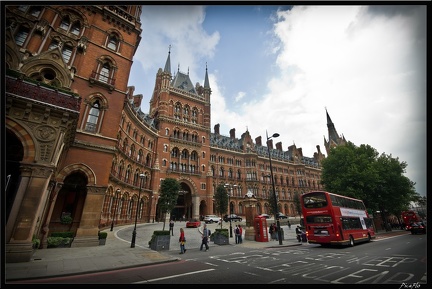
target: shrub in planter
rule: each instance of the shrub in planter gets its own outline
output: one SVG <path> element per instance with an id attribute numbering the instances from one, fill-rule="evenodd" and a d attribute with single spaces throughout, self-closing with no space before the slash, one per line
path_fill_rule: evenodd
<path id="1" fill-rule="evenodd" d="M 149 247 L 153 250 L 159 251 L 162 250 L 169 250 L 170 240 L 170 231 L 166 230 L 167 231 L 154 231 L 150 241 L 148 243 Z"/>
<path id="2" fill-rule="evenodd" d="M 50 237 L 56 237 L 69 238 L 73 238 L 74 236 L 74 232 L 69 232 L 70 231 L 66 232 L 54 232 L 50 234 Z"/>
<path id="3" fill-rule="evenodd" d="M 229 244 L 229 236 L 228 229 L 216 229 L 214 233 L 210 236 L 210 239 L 213 240 L 214 243 L 220 245 L 224 245 Z"/>
<path id="4" fill-rule="evenodd" d="M 60 219 L 61 223 L 64 224 L 71 224 L 73 220 L 73 218 L 71 216 L 67 215 L 63 216 Z"/>
<path id="5" fill-rule="evenodd" d="M 48 237 L 47 240 L 47 248 L 66 247 L 70 247 L 72 239 L 72 238 L 53 237 Z"/>
<path id="6" fill-rule="evenodd" d="M 104 245 L 106 244 L 106 240 L 108 233 L 106 232 L 99 232 L 98 235 L 99 241 L 99 245 Z"/>
<path id="7" fill-rule="evenodd" d="M 33 237 L 32 241 L 33 245 L 33 249 L 38 249 L 40 245 L 40 239 L 39 239 L 34 236 Z"/>

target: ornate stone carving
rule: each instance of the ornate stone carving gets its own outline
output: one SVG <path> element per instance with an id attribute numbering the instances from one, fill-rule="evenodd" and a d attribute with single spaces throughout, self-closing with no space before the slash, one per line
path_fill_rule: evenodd
<path id="1" fill-rule="evenodd" d="M 47 142 L 52 141 L 54 140 L 56 136 L 56 132 L 55 129 L 50 126 L 46 125 L 41 125 L 35 128 L 35 137 L 39 140 L 43 142 Z"/>

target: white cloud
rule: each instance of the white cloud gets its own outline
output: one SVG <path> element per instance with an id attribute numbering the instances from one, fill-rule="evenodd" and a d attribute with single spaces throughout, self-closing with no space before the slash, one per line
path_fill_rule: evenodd
<path id="1" fill-rule="evenodd" d="M 235 34 L 236 45 L 241 44 L 241 58 L 228 62 L 223 52 L 232 53 L 232 49 L 240 50 L 227 41 L 227 35 L 220 32 L 235 33 L 235 26 L 222 29 L 227 23 L 214 19 L 216 30 L 208 32 L 203 28 L 208 14 L 203 6 L 144 6 L 142 21 L 142 40 L 134 59 L 134 65 L 141 66 L 153 85 L 157 68 L 162 67 L 167 56 L 169 44 L 173 45 L 171 57 L 172 73 L 176 73 L 179 62 L 181 72 L 190 69 L 190 77 L 193 82 L 203 82 L 206 61 L 213 62 L 208 68 L 211 89 L 212 129 L 219 122 L 221 134 L 228 135 L 230 129 L 235 128 L 237 138 L 248 129 L 253 138 L 277 132 L 281 135 L 273 143 L 281 141 L 285 151 L 293 142 L 302 149 L 305 156 L 312 157 L 318 144 L 324 154 L 323 136 L 327 137 L 328 132 L 325 114 L 326 107 L 338 132 L 357 145 L 369 144 L 380 153 L 390 154 L 408 163 L 407 176 L 417 184 L 417 192 L 426 195 L 426 8 L 422 6 L 297 6 L 287 11 L 280 10 L 276 15 L 268 15 L 267 21 L 275 21 L 273 28 L 262 42 L 269 45 L 258 53 L 275 53 L 275 61 L 267 64 L 271 69 L 264 70 L 263 62 L 254 63 L 257 54 L 253 45 L 249 45 L 250 38 Z M 254 78 L 260 81 L 267 81 L 267 85 L 253 83 L 239 86 L 240 80 L 246 80 L 255 74 L 262 74 Z M 239 67 L 249 67 L 235 79 L 226 77 L 227 72 Z M 131 75 L 132 84 L 141 82 L 138 75 Z"/>

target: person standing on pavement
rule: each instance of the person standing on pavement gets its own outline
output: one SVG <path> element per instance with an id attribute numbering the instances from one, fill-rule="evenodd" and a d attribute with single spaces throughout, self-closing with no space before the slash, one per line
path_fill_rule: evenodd
<path id="1" fill-rule="evenodd" d="M 238 239 L 238 243 L 241 244 L 242 242 L 242 237 L 243 231 L 241 225 L 238 225 L 239 233 Z"/>
<path id="2" fill-rule="evenodd" d="M 236 225 L 234 230 L 235 236 L 235 244 L 239 244 L 239 237 L 240 231 L 238 225 Z"/>
<path id="3" fill-rule="evenodd" d="M 179 254 L 184 254 L 186 252 L 185 245 L 186 240 L 183 228 L 180 228 L 180 238 L 179 236 L 180 250 L 181 250 Z"/>
<path id="4" fill-rule="evenodd" d="M 271 240 L 274 240 L 274 233 L 273 235 L 274 231 L 274 229 L 273 222 L 269 227 L 269 233 Z"/>
<path id="5" fill-rule="evenodd" d="M 174 236 L 173 232 L 174 228 L 174 222 L 171 218 L 169 225 L 169 226 L 172 236 Z"/>
<path id="6" fill-rule="evenodd" d="M 202 235 L 202 242 L 200 247 L 200 251 L 202 251 L 204 245 L 206 249 L 205 251 L 208 251 L 209 248 L 208 243 L 208 239 L 209 235 L 208 230 L 206 224 L 204 224 Z"/>
<path id="7" fill-rule="evenodd" d="M 291 229 L 291 224 L 288 219 L 287 224 L 289 229 Z"/>
<path id="8" fill-rule="evenodd" d="M 274 237 L 277 242 L 278 240 L 278 228 L 276 224 L 274 222 L 273 226 L 274 232 L 273 233 L 275 236 Z"/>

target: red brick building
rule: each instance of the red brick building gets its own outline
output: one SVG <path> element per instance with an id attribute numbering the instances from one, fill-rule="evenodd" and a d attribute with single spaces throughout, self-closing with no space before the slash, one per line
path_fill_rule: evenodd
<path id="1" fill-rule="evenodd" d="M 280 141 L 273 147 L 273 139 L 263 144 L 260 136 L 253 139 L 247 130 L 237 138 L 234 127 L 227 136 L 220 134 L 218 123 L 211 132 L 211 90 L 208 78 L 207 67 L 203 68 L 204 84 L 194 84 L 187 73 L 171 71 L 170 50 L 163 68 L 158 69 L 148 114 L 141 111 L 142 94 L 135 95 L 133 86 L 127 86 L 133 57 L 141 40 L 140 14 L 144 6 L 118 6 L 102 5 L 80 6 L 5 6 L 6 34 L 5 106 L 6 172 L 6 262 L 29 262 L 33 252 L 32 238 L 41 239 L 41 248 L 46 248 L 50 233 L 68 231 L 74 234 L 73 247 L 98 245 L 98 233 L 100 229 L 134 222 L 136 214 L 139 223 L 161 220 L 158 208 L 159 183 L 166 177 L 176 178 L 181 184 L 181 192 L 170 218 L 197 218 L 202 215 L 214 213 L 213 198 L 216 186 L 220 184 L 227 186 L 230 193 L 230 212 L 245 215 L 245 196 L 249 191 L 257 198 L 257 213 L 270 213 L 269 196 L 271 189 L 268 149 L 269 145 L 279 210 L 289 216 L 298 216 L 293 201 L 294 195 L 313 189 L 320 189 L 320 162 L 324 157 L 318 145 L 313 157 L 304 157 L 301 149 L 292 144 L 285 152 Z M 324 140 L 326 147 L 341 140 L 327 114 L 329 141 Z M 65 216 L 73 217 L 71 223 L 65 222 Z"/>

